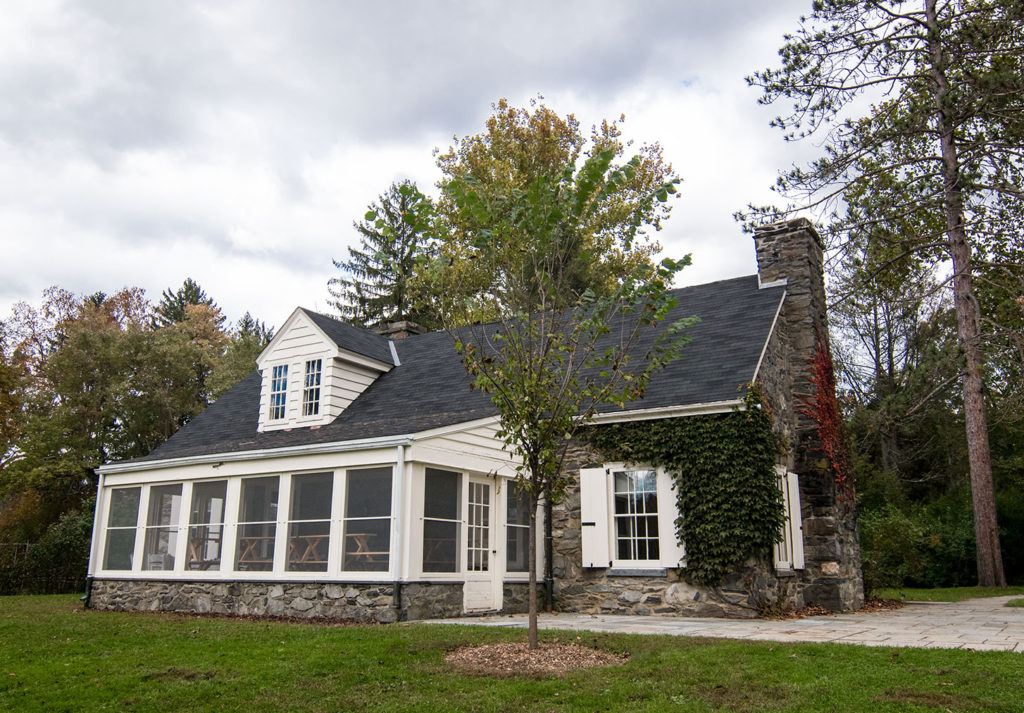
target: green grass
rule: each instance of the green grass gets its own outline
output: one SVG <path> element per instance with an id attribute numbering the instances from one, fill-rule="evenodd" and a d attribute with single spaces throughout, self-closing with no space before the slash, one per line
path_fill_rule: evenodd
<path id="1" fill-rule="evenodd" d="M 1016 653 L 872 648 L 846 645 L 757 643 L 670 637 L 581 634 L 582 643 L 631 657 L 626 665 L 574 673 L 561 678 L 474 678 L 454 672 L 443 661 L 444 652 L 456 646 L 503 640 L 523 640 L 524 631 L 417 624 L 359 628 L 335 628 L 293 623 L 83 611 L 75 597 L 0 597 L 0 711 L 243 711 L 247 713 L 298 711 L 673 711 L 1004 711 L 1024 711 L 1024 689 L 1019 684 L 1023 657 Z M 547 632 L 542 640 L 574 641 L 577 634 Z"/>
<path id="2" fill-rule="evenodd" d="M 1005 606 L 1012 607 L 1019 607 L 1024 608 L 1024 598 L 1020 599 L 1014 599 L 1007 602 Z"/>
<path id="3" fill-rule="evenodd" d="M 921 588 L 896 588 L 880 590 L 874 594 L 880 598 L 895 599 L 903 599 L 910 601 L 957 602 L 973 598 L 993 597 L 1024 594 L 1024 586 L 1014 586 L 1002 588 L 994 587 L 960 587 L 925 589 Z"/>

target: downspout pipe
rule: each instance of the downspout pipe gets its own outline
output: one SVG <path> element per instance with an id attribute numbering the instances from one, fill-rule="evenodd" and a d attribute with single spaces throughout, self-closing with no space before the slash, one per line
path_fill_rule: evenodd
<path id="1" fill-rule="evenodd" d="M 405 446 L 400 444 L 396 448 L 396 484 L 394 526 L 393 530 L 395 543 L 392 548 L 395 558 L 393 565 L 394 577 L 393 584 L 392 607 L 395 611 L 395 621 L 402 620 L 402 586 L 401 575 L 404 566 L 403 557 L 405 550 L 403 524 L 404 520 L 405 466 Z"/>
<path id="2" fill-rule="evenodd" d="M 553 572 L 552 495 L 550 485 L 545 487 L 544 498 L 544 556 L 545 610 L 549 612 L 553 611 L 553 591 L 554 583 Z"/>

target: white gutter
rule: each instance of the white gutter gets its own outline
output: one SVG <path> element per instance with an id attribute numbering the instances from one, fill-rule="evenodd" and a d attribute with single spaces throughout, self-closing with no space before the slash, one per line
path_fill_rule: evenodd
<path id="1" fill-rule="evenodd" d="M 139 462 L 114 463 L 101 466 L 97 471 L 100 475 L 124 472 L 135 472 L 160 469 L 175 466 L 184 466 L 265 459 L 269 457 L 282 457 L 346 452 L 371 448 L 387 448 L 412 444 L 412 435 L 404 434 L 395 436 L 369 438 L 349 441 L 311 444 L 273 449 L 248 450 L 231 453 L 221 453 Z"/>
<path id="2" fill-rule="evenodd" d="M 596 414 L 591 422 L 596 424 L 658 419 L 721 413 L 727 413 L 738 408 L 743 409 L 744 402 L 742 398 L 681 406 L 649 408 Z"/>
<path id="3" fill-rule="evenodd" d="M 392 529 L 393 544 L 391 549 L 394 553 L 392 568 L 392 579 L 398 581 L 404 574 L 403 551 L 403 533 L 402 524 L 405 518 L 404 508 L 405 456 L 404 450 L 405 446 L 400 444 L 396 448 L 396 481 L 393 511 L 396 515 L 392 520 L 393 524 Z"/>

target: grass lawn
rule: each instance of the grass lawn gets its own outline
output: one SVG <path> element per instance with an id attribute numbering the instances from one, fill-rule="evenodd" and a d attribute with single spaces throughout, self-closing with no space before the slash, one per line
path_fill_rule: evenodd
<path id="1" fill-rule="evenodd" d="M 1019 682 L 1024 658 L 1016 653 L 872 648 L 846 645 L 755 643 L 668 637 L 583 634 L 583 644 L 631 656 L 627 665 L 568 674 L 565 678 L 515 679 L 474 678 L 454 672 L 443 661 L 444 652 L 459 645 L 506 640 L 523 640 L 524 631 L 415 624 L 359 628 L 335 628 L 293 623 L 82 611 L 75 596 L 0 597 L 0 711 L 243 711 L 250 713 L 281 711 L 662 711 L 1024 711 L 1024 691 Z M 574 641 L 575 633 L 542 633 L 542 641 Z"/>
<path id="2" fill-rule="evenodd" d="M 1006 606 L 1013 607 L 1024 607 L 1024 598 L 1020 599 L 1016 599 L 1012 600 L 1006 603 Z"/>
<path id="3" fill-rule="evenodd" d="M 897 599 L 903 599 L 910 601 L 956 602 L 974 598 L 992 597 L 1014 595 L 1024 595 L 1024 586 L 1014 586 L 1002 588 L 994 587 L 975 587 L 960 587 L 925 589 L 911 588 L 897 588 L 881 590 L 875 594 L 880 598 Z"/>

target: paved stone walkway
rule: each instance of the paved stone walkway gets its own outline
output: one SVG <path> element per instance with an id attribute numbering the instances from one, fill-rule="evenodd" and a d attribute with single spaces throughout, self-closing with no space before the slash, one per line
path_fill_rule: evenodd
<path id="1" fill-rule="evenodd" d="M 1022 598 L 1018 595 L 973 600 L 957 603 L 910 602 L 900 610 L 810 617 L 793 620 L 741 620 L 679 617 L 572 614 L 541 614 L 539 624 L 542 629 L 691 636 L 786 642 L 829 642 L 894 647 L 943 648 L 1014 651 L 1024 653 L 1024 608 L 1003 606 L 1011 599 Z M 525 628 L 527 615 L 496 615 L 431 621 L 441 623 Z"/>

